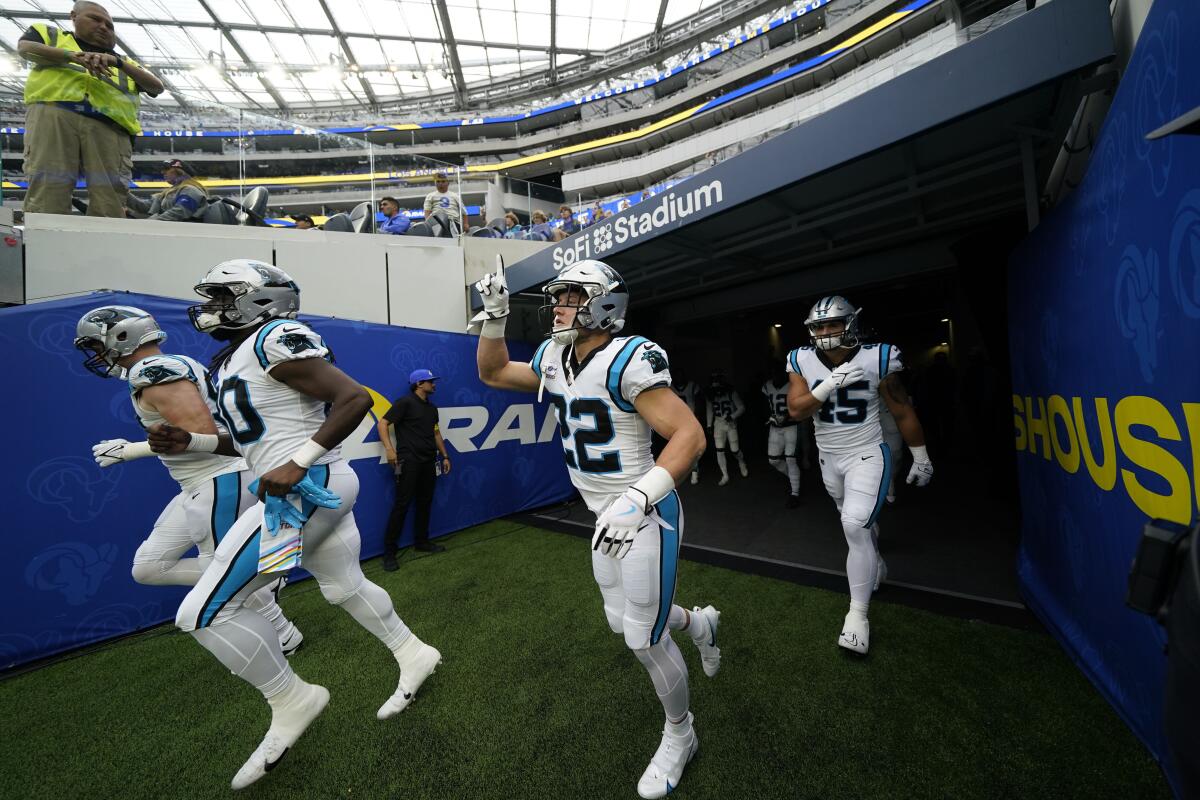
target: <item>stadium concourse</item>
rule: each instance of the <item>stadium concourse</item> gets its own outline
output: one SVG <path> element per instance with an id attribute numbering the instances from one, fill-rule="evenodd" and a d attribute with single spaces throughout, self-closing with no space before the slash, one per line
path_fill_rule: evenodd
<path id="1" fill-rule="evenodd" d="M 1185 368 L 1200 338 L 1200 81 L 1200 10 L 1180 0 L 668 0 L 638 5 L 404 0 L 355 4 L 56 2 L 0 12 L 0 332 L 19 380 L 0 400 L 14 455 L 0 648 L 0 797 L 632 797 L 1200 797 L 1200 561 L 1195 526 L 1200 508 L 1200 377 Z"/>

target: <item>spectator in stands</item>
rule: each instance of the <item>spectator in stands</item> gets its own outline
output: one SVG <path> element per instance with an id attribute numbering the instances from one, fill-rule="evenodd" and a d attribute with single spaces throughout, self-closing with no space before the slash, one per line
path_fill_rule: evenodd
<path id="1" fill-rule="evenodd" d="M 295 228 L 299 230 L 304 230 L 315 229 L 315 224 L 311 216 L 304 214 L 295 214 L 290 216 L 295 223 Z"/>
<path id="2" fill-rule="evenodd" d="M 504 238 L 511 239 L 522 239 L 527 230 L 520 223 L 519 219 L 515 213 L 510 211 L 505 214 L 505 220 L 506 228 L 504 232 Z"/>
<path id="3" fill-rule="evenodd" d="M 442 210 L 446 215 L 456 235 L 460 234 L 467 230 L 467 217 L 464 204 L 458 194 L 449 190 L 449 179 L 445 173 L 436 173 L 435 178 L 435 190 L 426 195 L 423 206 L 425 219 L 429 220 L 436 209 Z"/>
<path id="4" fill-rule="evenodd" d="M 549 223 L 549 218 L 545 211 L 540 210 L 536 210 L 532 213 L 531 220 L 531 225 L 524 238 L 539 241 L 553 241 L 556 232 Z"/>
<path id="5" fill-rule="evenodd" d="M 211 199 L 206 190 L 193 175 L 194 170 L 182 160 L 170 159 L 163 162 L 163 178 L 171 187 L 155 194 L 148 200 L 129 193 L 126 198 L 127 207 L 133 212 L 160 221 L 201 221 Z"/>
<path id="6" fill-rule="evenodd" d="M 385 218 L 378 228 L 378 233 L 398 235 L 406 234 L 410 227 L 410 220 L 400 212 L 398 201 L 393 197 L 388 196 L 379 201 L 379 210 Z"/>
<path id="7" fill-rule="evenodd" d="M 630 208 L 631 204 L 628 198 L 623 198 L 620 202 L 618 207 L 618 211 L 622 212 Z"/>
<path id="8" fill-rule="evenodd" d="M 575 219 L 572 209 L 567 205 L 561 205 L 559 211 L 559 216 L 561 221 L 559 229 L 563 234 L 563 239 L 578 232 L 580 228 Z"/>
<path id="9" fill-rule="evenodd" d="M 76 2 L 69 15 L 74 32 L 43 23 L 34 23 L 18 41 L 17 53 L 34 65 L 25 84 L 26 120 L 24 171 L 29 182 L 23 207 L 26 212 L 69 214 L 77 177 L 82 174 L 88 186 L 89 216 L 124 217 L 132 166 L 132 139 L 141 132 L 138 119 L 141 92 L 155 97 L 165 89 L 161 81 L 131 58 L 115 54 L 116 35 L 110 14 L 102 5 L 83 0 Z"/>

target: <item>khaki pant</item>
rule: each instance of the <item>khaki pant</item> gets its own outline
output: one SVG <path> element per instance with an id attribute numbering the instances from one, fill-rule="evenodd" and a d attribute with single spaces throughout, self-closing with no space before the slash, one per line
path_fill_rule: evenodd
<path id="1" fill-rule="evenodd" d="M 48 103 L 35 103 L 27 106 L 24 158 L 24 170 L 29 183 L 23 206 L 25 212 L 70 214 L 72 192 L 81 173 L 88 187 L 88 215 L 123 218 L 125 201 L 132 175 L 131 138 L 115 125 Z"/>

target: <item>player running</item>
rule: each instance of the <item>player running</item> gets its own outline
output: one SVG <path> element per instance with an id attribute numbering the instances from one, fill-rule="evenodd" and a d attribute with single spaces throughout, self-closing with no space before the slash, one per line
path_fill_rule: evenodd
<path id="1" fill-rule="evenodd" d="M 762 389 L 768 412 L 768 432 L 767 453 L 769 464 L 788 479 L 789 494 L 786 503 L 787 509 L 800 506 L 801 470 L 797 460 L 797 444 L 800 424 L 788 414 L 787 399 L 789 383 L 784 365 L 775 361 L 771 377 L 763 384 Z"/>

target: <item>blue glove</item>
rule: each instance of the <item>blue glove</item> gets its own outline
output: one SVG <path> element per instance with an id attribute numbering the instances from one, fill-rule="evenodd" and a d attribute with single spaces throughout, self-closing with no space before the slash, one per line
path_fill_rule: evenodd
<path id="1" fill-rule="evenodd" d="M 306 524 L 307 518 L 284 497 L 268 495 L 265 500 L 264 523 L 271 535 L 276 535 L 281 527 L 281 523 L 285 523 L 299 530 Z"/>
<path id="2" fill-rule="evenodd" d="M 302 497 L 315 505 L 325 508 L 332 509 L 338 508 L 342 501 L 339 495 L 323 487 L 319 486 L 306 475 L 303 479 L 292 487 L 293 491 L 298 492 Z"/>

